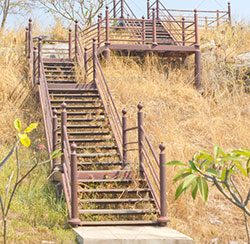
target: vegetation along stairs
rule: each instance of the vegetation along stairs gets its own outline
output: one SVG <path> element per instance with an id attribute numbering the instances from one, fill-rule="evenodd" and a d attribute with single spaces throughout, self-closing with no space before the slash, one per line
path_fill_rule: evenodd
<path id="1" fill-rule="evenodd" d="M 50 161 L 55 181 L 62 185 L 67 206 L 70 224 L 74 227 L 80 226 L 121 225 L 158 225 L 165 226 L 168 221 L 166 210 L 166 178 L 164 145 L 160 144 L 160 154 L 158 158 L 150 141 L 144 126 L 143 117 L 143 106 L 138 103 L 137 122 L 136 126 L 128 127 L 127 110 L 122 110 L 122 119 L 114 101 L 103 71 L 100 59 L 104 56 L 108 61 L 110 57 L 110 50 L 138 50 L 142 52 L 150 51 L 172 53 L 183 55 L 186 51 L 186 55 L 195 54 L 196 66 L 195 73 L 197 87 L 200 83 L 200 53 L 198 39 L 197 18 L 184 29 L 192 28 L 194 35 L 190 36 L 183 34 L 183 29 L 171 31 L 171 25 L 174 21 L 176 29 L 180 24 L 171 16 L 167 16 L 170 20 L 167 26 L 159 17 L 159 10 L 156 14 L 154 9 L 149 12 L 152 6 L 148 6 L 148 18 L 137 19 L 132 12 L 133 18 L 117 18 L 114 12 L 114 19 L 110 16 L 114 11 L 106 8 L 105 18 L 99 15 L 97 23 L 81 30 L 76 20 L 74 34 L 69 30 L 69 40 L 48 40 L 32 37 L 32 20 L 29 20 L 29 25 L 26 29 L 26 55 L 28 59 L 33 84 L 37 89 L 40 99 L 49 154 L 60 148 L 63 154 L 60 158 L 54 158 Z M 122 16 L 125 11 L 123 0 L 116 3 L 121 5 L 120 11 Z M 181 38 L 175 33 L 182 33 Z M 126 23 L 121 27 L 119 23 Z M 64 42 L 65 48 L 60 44 Z M 189 37 L 189 42 L 184 41 Z"/>

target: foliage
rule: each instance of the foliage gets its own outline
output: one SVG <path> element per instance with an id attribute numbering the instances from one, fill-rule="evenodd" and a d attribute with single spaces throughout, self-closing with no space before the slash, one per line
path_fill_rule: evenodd
<path id="1" fill-rule="evenodd" d="M 249 233 L 247 221 L 247 216 L 250 216 L 250 209 L 247 207 L 250 199 L 250 189 L 245 197 L 244 197 L 236 178 L 238 176 L 248 178 L 250 171 L 250 150 L 246 149 L 234 150 L 229 153 L 225 153 L 220 147 L 214 145 L 214 150 L 213 154 L 205 150 L 201 150 L 193 156 L 192 160 L 186 163 L 179 161 L 173 161 L 166 163 L 166 166 L 171 166 L 175 165 L 184 166 L 179 169 L 179 171 L 172 182 L 182 181 L 177 188 L 175 195 L 175 200 L 177 200 L 182 193 L 190 189 L 192 197 L 195 201 L 198 191 L 204 203 L 206 203 L 208 198 L 209 190 L 208 182 L 212 182 L 224 197 L 244 212 L 247 232 L 249 241 Z"/>

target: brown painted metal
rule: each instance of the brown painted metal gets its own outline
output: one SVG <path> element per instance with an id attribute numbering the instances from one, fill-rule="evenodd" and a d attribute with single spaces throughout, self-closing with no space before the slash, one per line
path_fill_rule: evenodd
<path id="1" fill-rule="evenodd" d="M 31 58 L 30 54 L 32 51 L 31 45 L 32 35 L 32 19 L 29 19 L 28 28 L 28 58 Z"/>
<path id="2" fill-rule="evenodd" d="M 127 112 L 124 108 L 122 111 L 123 116 L 122 117 L 122 140 L 123 156 L 123 166 L 125 166 L 126 161 L 127 163 L 128 158 L 127 151 L 128 153 L 127 148 L 128 143 L 127 126 L 127 115 L 126 117 Z"/>
<path id="3" fill-rule="evenodd" d="M 159 20 L 159 0 L 156 0 L 156 19 Z"/>
<path id="4" fill-rule="evenodd" d="M 201 86 L 201 54 L 200 47 L 199 45 L 195 45 L 196 49 L 195 54 L 195 85 L 197 88 L 198 90 Z"/>
<path id="5" fill-rule="evenodd" d="M 72 143 L 71 148 L 71 209 L 72 215 L 70 221 L 69 219 L 69 224 L 73 227 L 77 227 L 81 222 L 79 218 L 78 203 L 78 197 L 77 193 L 78 189 L 78 182 L 77 163 L 77 156 L 76 152 L 77 146 L 75 143 Z"/>
<path id="6" fill-rule="evenodd" d="M 169 222 L 169 220 L 167 217 L 167 205 L 166 196 L 167 192 L 166 179 L 166 168 L 164 165 L 166 162 L 165 154 L 164 149 L 165 151 L 165 147 L 162 143 L 159 148 L 160 148 L 160 155 L 159 159 L 160 163 L 160 207 L 161 207 L 160 211 L 160 215 L 157 221 L 160 226 L 166 226 L 167 222 Z"/>
<path id="7" fill-rule="evenodd" d="M 92 46 L 93 54 L 93 82 L 96 83 L 97 73 L 97 64 L 96 60 L 97 50 L 96 43 L 96 39 L 93 39 L 93 48 Z"/>
<path id="8" fill-rule="evenodd" d="M 145 23 L 145 18 L 146 17 L 142 16 L 142 41 L 143 39 L 142 44 L 145 44 L 146 37 L 146 33 L 145 26 L 146 28 Z"/>
<path id="9" fill-rule="evenodd" d="M 29 30 L 26 26 L 25 31 L 25 56 L 28 57 L 28 52 L 29 54 L 28 49 L 28 40 L 29 36 L 28 38 L 29 34 Z"/>
<path id="10" fill-rule="evenodd" d="M 182 36 L 183 46 L 185 46 L 185 18 L 182 18 Z"/>
<path id="11" fill-rule="evenodd" d="M 219 28 L 220 24 L 220 14 L 219 10 L 217 10 L 216 17 L 217 24 L 217 28 Z"/>
<path id="12" fill-rule="evenodd" d="M 36 78 L 37 66 L 38 60 L 37 60 L 38 58 L 37 47 L 34 47 L 33 50 L 33 85 L 37 84 L 36 83 Z"/>
<path id="13" fill-rule="evenodd" d="M 208 28 L 208 20 L 206 15 L 205 20 L 205 30 L 209 29 Z"/>
<path id="14" fill-rule="evenodd" d="M 121 18 L 124 18 L 124 0 L 121 0 Z"/>
<path id="15" fill-rule="evenodd" d="M 43 39 L 39 38 L 38 47 L 38 84 L 40 84 L 41 76 L 41 71 L 42 55 L 42 40 Z"/>
<path id="16" fill-rule="evenodd" d="M 64 147 L 65 135 L 63 130 L 64 126 L 67 126 L 67 113 L 66 109 L 67 107 L 66 103 L 62 103 L 61 106 L 62 109 L 61 114 L 61 148 L 62 152 L 64 151 Z M 63 154 L 61 157 L 61 171 L 63 172 L 64 156 Z"/>
<path id="17" fill-rule="evenodd" d="M 57 115 L 58 113 L 56 109 L 54 109 L 53 112 L 53 123 L 52 121 L 53 129 L 53 151 L 57 150 L 58 148 L 58 119 Z M 57 170 L 56 167 L 58 167 L 58 159 L 57 157 L 53 159 L 53 171 Z"/>
<path id="18" fill-rule="evenodd" d="M 231 4 L 232 3 L 228 2 L 228 18 L 230 25 L 231 23 Z"/>
<path id="19" fill-rule="evenodd" d="M 143 126 L 143 114 L 142 109 L 143 107 L 141 103 L 139 103 L 137 107 L 138 109 L 137 115 L 138 125 L 138 140 L 139 156 L 139 167 L 141 174 L 143 171 L 143 170 L 142 166 L 144 162 L 143 148 L 144 136 L 144 131 L 142 130 Z"/>
<path id="20" fill-rule="evenodd" d="M 71 61 L 72 57 L 72 31 L 73 30 L 69 29 L 69 58 Z"/>
<path id="21" fill-rule="evenodd" d="M 88 53 L 87 48 L 84 48 L 84 63 L 85 71 L 89 70 L 88 69 L 88 56 L 87 51 Z"/>
<path id="22" fill-rule="evenodd" d="M 79 37 L 79 33 L 78 28 L 79 30 L 78 22 L 79 21 L 75 20 L 75 40 L 79 40 L 78 39 Z M 78 52 L 78 45 L 77 41 L 75 41 L 75 57 L 77 62 L 78 60 L 77 61 Z"/>
<path id="23" fill-rule="evenodd" d="M 106 15 L 105 19 L 106 27 L 105 25 L 106 31 L 106 36 L 105 45 L 110 45 L 109 34 L 109 9 L 107 5 L 106 10 Z"/>
<path id="24" fill-rule="evenodd" d="M 116 18 L 116 0 L 113 0 L 113 18 Z"/>
<path id="25" fill-rule="evenodd" d="M 101 31 L 102 19 L 101 15 L 98 15 L 98 31 L 97 44 L 98 48 L 100 48 L 101 36 Z"/>
<path id="26" fill-rule="evenodd" d="M 153 46 L 157 46 L 157 33 L 156 22 L 155 13 L 155 9 L 153 9 L 153 15 L 152 19 L 153 21 L 152 25 L 153 29 L 152 28 L 153 35 L 153 39 L 152 44 Z"/>
<path id="27" fill-rule="evenodd" d="M 150 0 L 147 0 L 147 19 L 150 19 Z"/>
<path id="28" fill-rule="evenodd" d="M 197 11 L 195 8 L 194 13 L 195 27 L 195 43 L 198 44 L 199 44 L 199 40 L 198 29 L 198 22 Z"/>

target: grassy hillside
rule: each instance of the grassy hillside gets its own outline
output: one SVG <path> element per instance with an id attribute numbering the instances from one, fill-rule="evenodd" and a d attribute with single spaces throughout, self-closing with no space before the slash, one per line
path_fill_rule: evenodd
<path id="1" fill-rule="evenodd" d="M 131 126 L 135 125 L 136 119 L 137 104 L 141 101 L 144 106 L 146 128 L 156 150 L 162 141 L 166 146 L 166 156 L 168 161 L 175 160 L 188 161 L 197 150 L 202 149 L 212 150 L 213 144 L 217 144 L 227 151 L 239 148 L 250 148 L 249 134 L 250 130 L 250 96 L 244 92 L 243 81 L 242 77 L 233 70 L 233 63 L 237 54 L 250 52 L 250 32 L 249 27 L 238 26 L 233 30 L 206 33 L 201 36 L 202 44 L 215 40 L 214 50 L 204 50 L 203 57 L 203 88 L 199 93 L 193 86 L 193 72 L 190 67 L 189 71 L 183 67 L 179 69 L 171 69 L 168 64 L 155 57 L 148 56 L 143 64 L 134 59 L 126 57 L 112 57 L 111 66 L 106 66 L 104 70 L 117 105 L 120 111 L 125 107 L 128 111 L 129 120 Z M 211 239 L 218 238 L 218 243 L 227 243 L 231 241 L 246 241 L 246 236 L 242 213 L 228 202 L 212 187 L 208 202 L 205 207 L 201 200 L 192 201 L 190 196 L 185 196 L 175 202 L 174 195 L 177 186 L 172 183 L 177 168 L 167 168 L 167 183 L 168 214 L 171 220 L 170 226 L 192 237 L 198 243 L 211 243 Z M 250 187 L 250 181 L 244 182 L 239 179 L 246 194 Z M 193 65 L 192 57 L 190 57 L 189 66 Z"/>

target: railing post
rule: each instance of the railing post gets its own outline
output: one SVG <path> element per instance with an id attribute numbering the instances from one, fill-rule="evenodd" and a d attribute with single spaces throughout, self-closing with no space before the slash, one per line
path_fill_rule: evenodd
<path id="1" fill-rule="evenodd" d="M 28 57 L 28 39 L 29 37 L 28 36 L 29 34 L 27 26 L 25 29 L 25 56 Z"/>
<path id="2" fill-rule="evenodd" d="M 31 46 L 32 32 L 32 19 L 29 19 L 28 30 L 28 58 L 32 58 L 30 57 L 32 50 L 31 51 Z"/>
<path id="3" fill-rule="evenodd" d="M 147 0 L 147 19 L 150 19 L 150 0 Z"/>
<path id="4" fill-rule="evenodd" d="M 198 20 L 197 11 L 195 8 L 194 12 L 194 16 L 195 26 L 195 43 L 198 44 L 199 44 L 199 40 L 198 25 Z"/>
<path id="5" fill-rule="evenodd" d="M 185 46 L 185 18 L 182 18 L 182 36 L 183 46 Z"/>
<path id="6" fill-rule="evenodd" d="M 73 142 L 71 146 L 71 219 L 68 221 L 71 226 L 73 227 L 77 227 L 81 222 L 79 218 L 78 205 L 78 182 L 77 163 L 77 152 L 76 154 L 77 145 Z"/>
<path id="7" fill-rule="evenodd" d="M 199 44 L 195 44 L 195 50 L 196 48 L 195 55 L 195 85 L 197 89 L 200 89 L 201 83 L 201 55 L 200 46 Z"/>
<path id="8" fill-rule="evenodd" d="M 67 113 L 66 108 L 67 106 L 65 102 L 64 101 L 61 105 L 61 149 L 63 154 L 64 152 L 64 143 L 65 139 L 64 136 L 64 126 L 67 126 Z M 64 160 L 64 155 L 62 155 L 61 158 L 61 172 L 64 172 L 63 168 Z"/>
<path id="9" fill-rule="evenodd" d="M 116 18 L 116 0 L 113 0 L 113 18 Z"/>
<path id="10" fill-rule="evenodd" d="M 36 61 L 37 63 L 38 64 L 39 64 L 38 60 L 36 60 L 38 55 L 37 51 L 37 47 L 34 47 L 33 54 L 33 85 L 37 84 L 36 83 Z"/>
<path id="11" fill-rule="evenodd" d="M 38 84 L 40 84 L 41 74 L 41 68 L 42 52 L 42 39 L 43 38 L 39 37 L 38 48 Z"/>
<path id="12" fill-rule="evenodd" d="M 153 39 L 152 45 L 157 45 L 157 36 L 156 21 L 155 14 L 155 10 L 153 7 L 152 25 Z"/>
<path id="13" fill-rule="evenodd" d="M 57 150 L 58 148 L 58 130 L 57 132 L 58 128 L 58 119 L 57 114 L 58 114 L 56 109 L 54 109 L 53 112 L 52 127 L 53 125 L 53 151 Z M 56 167 L 58 167 L 58 159 L 57 157 L 53 159 L 53 171 L 57 171 L 60 170 Z"/>
<path id="14" fill-rule="evenodd" d="M 124 0 L 121 0 L 121 18 L 124 18 Z"/>
<path id="15" fill-rule="evenodd" d="M 71 61 L 72 57 L 72 31 L 73 30 L 69 29 L 69 58 Z"/>
<path id="16" fill-rule="evenodd" d="M 88 60 L 87 57 L 88 59 L 87 55 L 89 55 L 87 53 L 88 49 L 86 48 L 84 48 L 84 62 L 85 72 L 89 71 L 88 70 Z"/>
<path id="17" fill-rule="evenodd" d="M 169 222 L 169 220 L 167 217 L 167 207 L 166 194 L 167 190 L 166 183 L 166 168 L 164 165 L 166 160 L 165 158 L 165 154 L 164 149 L 165 151 L 165 147 L 162 143 L 159 148 L 160 148 L 160 154 L 159 158 L 160 162 L 160 216 L 157 221 L 159 226 L 166 226 L 167 222 Z"/>
<path id="18" fill-rule="evenodd" d="M 231 25 L 231 5 L 229 1 L 228 3 L 228 16 L 229 22 Z"/>
<path id="19" fill-rule="evenodd" d="M 96 39 L 93 39 L 93 81 L 96 82 L 96 57 L 97 53 L 96 46 Z"/>
<path id="20" fill-rule="evenodd" d="M 109 37 L 109 9 L 107 5 L 106 8 L 106 18 L 105 16 L 106 20 L 106 38 L 105 45 L 109 45 L 110 44 Z"/>
<path id="21" fill-rule="evenodd" d="M 205 16 L 205 30 L 209 29 L 208 28 L 208 23 L 207 16 Z"/>
<path id="22" fill-rule="evenodd" d="M 217 28 L 219 28 L 220 24 L 220 19 L 219 10 L 217 10 L 216 16 L 217 24 Z"/>
<path id="23" fill-rule="evenodd" d="M 124 108 L 122 111 L 123 116 L 122 117 L 122 137 L 123 153 L 123 167 L 125 167 L 125 165 L 128 159 L 127 156 L 127 142 L 128 144 L 127 135 L 127 130 L 126 132 L 127 126 L 127 115 L 126 117 L 127 112 Z"/>
<path id="24" fill-rule="evenodd" d="M 142 41 L 143 39 L 142 43 L 145 44 L 146 35 L 145 24 L 145 18 L 146 17 L 142 16 Z"/>
<path id="25" fill-rule="evenodd" d="M 75 20 L 75 57 L 76 61 L 78 61 L 78 57 L 77 59 L 78 55 L 78 22 L 79 21 Z"/>
<path id="26" fill-rule="evenodd" d="M 138 107 L 138 111 L 137 115 L 138 119 L 138 135 L 139 157 L 139 168 L 141 175 L 143 171 L 143 167 L 142 166 L 144 161 L 143 150 L 144 133 L 142 129 L 143 129 L 143 114 L 142 109 L 143 107 L 141 103 L 139 103 L 137 107 Z"/>
<path id="27" fill-rule="evenodd" d="M 159 0 L 156 0 L 156 19 L 159 20 Z"/>
<path id="28" fill-rule="evenodd" d="M 102 21 L 101 17 L 102 19 L 101 15 L 102 14 L 98 15 L 98 38 L 97 42 L 98 48 L 100 47 L 101 37 L 101 21 Z"/>

